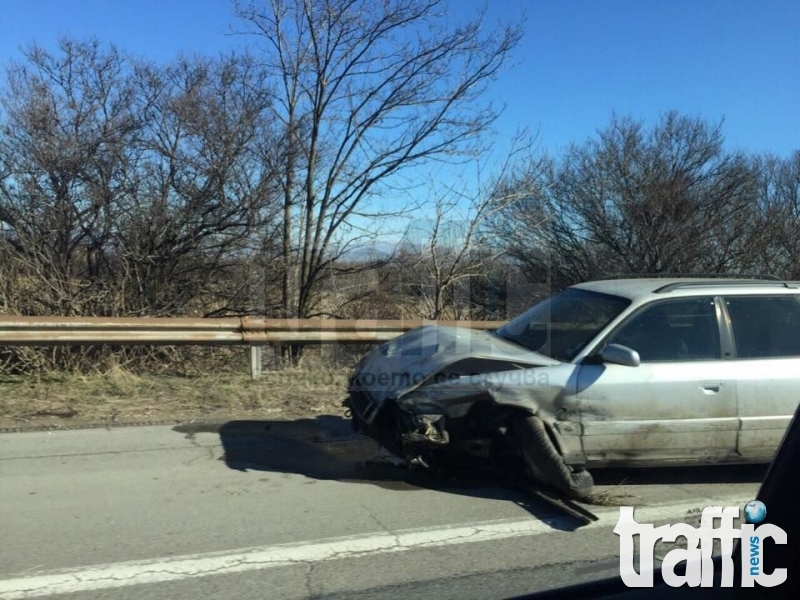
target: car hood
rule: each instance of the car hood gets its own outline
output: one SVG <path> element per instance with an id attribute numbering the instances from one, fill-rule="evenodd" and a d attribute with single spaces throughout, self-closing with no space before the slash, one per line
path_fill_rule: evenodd
<path id="1" fill-rule="evenodd" d="M 520 368 L 556 365 L 560 362 L 505 340 L 489 332 L 462 327 L 448 327 L 433 325 L 426 325 L 410 331 L 382 345 L 361 359 L 355 368 L 349 389 L 366 392 L 373 403 L 379 405 L 389 398 L 398 398 L 429 382 L 446 380 L 440 378 L 454 376 L 458 374 L 469 375 Z"/>

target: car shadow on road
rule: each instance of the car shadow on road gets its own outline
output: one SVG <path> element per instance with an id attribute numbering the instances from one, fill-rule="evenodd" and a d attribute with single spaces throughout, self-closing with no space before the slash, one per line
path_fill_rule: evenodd
<path id="1" fill-rule="evenodd" d="M 191 438 L 200 433 L 218 433 L 225 453 L 221 459 L 230 468 L 244 472 L 248 471 L 298 474 L 315 479 L 377 486 L 386 489 L 406 493 L 423 490 L 432 490 L 478 498 L 505 500 L 516 504 L 557 530 L 575 530 L 583 524 L 577 519 L 564 518 L 546 503 L 512 487 L 504 485 L 496 473 L 474 468 L 457 468 L 439 473 L 420 467 L 405 467 L 371 440 L 354 432 L 348 419 L 331 415 L 293 420 L 240 420 L 221 423 L 192 423 L 175 426 L 174 430 Z"/>

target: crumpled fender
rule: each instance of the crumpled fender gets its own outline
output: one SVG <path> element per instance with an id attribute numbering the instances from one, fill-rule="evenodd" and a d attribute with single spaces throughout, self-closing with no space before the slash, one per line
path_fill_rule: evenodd
<path id="1" fill-rule="evenodd" d="M 539 417 L 548 427 L 560 452 L 566 457 L 581 457 L 580 428 L 577 403 L 571 389 L 575 365 L 565 364 L 556 366 L 538 367 L 463 377 L 449 381 L 430 384 L 404 391 L 398 396 L 397 403 L 399 408 L 413 412 L 442 412 L 453 418 L 465 415 L 476 400 L 489 399 L 497 405 L 511 407 Z"/>

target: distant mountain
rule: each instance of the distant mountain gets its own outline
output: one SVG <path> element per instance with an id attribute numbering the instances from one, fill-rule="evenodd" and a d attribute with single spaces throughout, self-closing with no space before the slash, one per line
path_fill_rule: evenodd
<path id="1" fill-rule="evenodd" d="M 352 248 L 347 251 L 342 258 L 346 260 L 352 260 L 357 261 L 388 257 L 394 252 L 397 246 L 397 242 L 393 242 L 376 240 L 359 245 Z"/>

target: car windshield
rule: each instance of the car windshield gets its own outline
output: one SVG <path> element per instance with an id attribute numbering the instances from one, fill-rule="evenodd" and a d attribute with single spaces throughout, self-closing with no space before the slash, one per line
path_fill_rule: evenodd
<path id="1" fill-rule="evenodd" d="M 630 299 L 571 288 L 536 305 L 511 321 L 496 332 L 498 336 L 544 355 L 563 362 L 571 362 L 591 340 L 630 304 Z"/>

